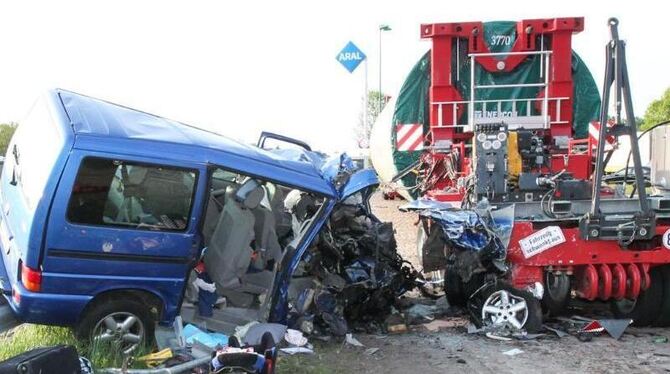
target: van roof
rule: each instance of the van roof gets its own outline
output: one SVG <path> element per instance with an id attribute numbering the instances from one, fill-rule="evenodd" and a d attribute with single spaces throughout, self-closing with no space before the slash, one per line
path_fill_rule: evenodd
<path id="1" fill-rule="evenodd" d="M 179 122 L 66 90 L 56 89 L 49 92 L 53 103 L 59 103 L 66 116 L 56 116 L 66 118 L 61 125 L 71 129 L 75 136 L 75 148 L 117 153 L 121 152 L 135 155 L 226 166 L 242 173 L 270 179 L 285 185 L 308 190 L 332 197 L 337 196 L 335 188 L 311 162 L 289 159 L 251 145 L 241 143 L 221 135 Z"/>

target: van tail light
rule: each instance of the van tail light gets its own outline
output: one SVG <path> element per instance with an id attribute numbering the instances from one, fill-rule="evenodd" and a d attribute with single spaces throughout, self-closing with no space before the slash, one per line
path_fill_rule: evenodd
<path id="1" fill-rule="evenodd" d="M 42 272 L 38 270 L 31 269 L 23 264 L 21 264 L 21 279 L 24 286 L 28 291 L 34 292 L 38 292 L 41 290 L 42 276 Z"/>

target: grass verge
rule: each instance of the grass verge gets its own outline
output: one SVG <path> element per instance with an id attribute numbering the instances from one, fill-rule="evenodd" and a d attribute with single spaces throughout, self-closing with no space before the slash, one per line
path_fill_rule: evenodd
<path id="1" fill-rule="evenodd" d="M 95 368 L 116 367 L 120 367 L 123 363 L 124 358 L 122 354 L 110 346 L 88 344 L 76 339 L 72 332 L 69 328 L 50 326 L 25 324 L 7 332 L 0 334 L 0 361 L 4 360 L 35 348 L 51 346 L 62 344 L 75 346 L 80 356 L 84 356 L 90 360 Z M 145 354 L 148 350 L 144 349 L 137 352 L 135 356 L 139 356 Z M 133 367 L 142 367 L 137 365 L 130 365 Z"/>

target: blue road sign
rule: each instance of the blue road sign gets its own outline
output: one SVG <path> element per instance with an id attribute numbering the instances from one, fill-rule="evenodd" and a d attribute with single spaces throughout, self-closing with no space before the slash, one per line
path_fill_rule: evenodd
<path id="1" fill-rule="evenodd" d="M 351 74 L 366 58 L 366 55 L 354 44 L 350 41 L 338 54 L 336 58 Z"/>

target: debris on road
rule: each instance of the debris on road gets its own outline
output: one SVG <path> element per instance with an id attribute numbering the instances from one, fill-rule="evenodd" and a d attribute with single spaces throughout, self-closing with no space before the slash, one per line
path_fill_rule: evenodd
<path id="1" fill-rule="evenodd" d="M 157 352 L 145 355 L 137 358 L 136 361 L 143 363 L 149 367 L 154 367 L 159 365 L 174 357 L 173 351 L 169 347 L 164 349 Z"/>
<path id="2" fill-rule="evenodd" d="M 192 345 L 197 342 L 206 346 L 209 348 L 214 349 L 218 346 L 223 346 L 228 345 L 229 337 L 223 334 L 219 333 L 206 332 L 191 324 L 189 324 L 184 327 L 183 331 L 186 343 Z"/>
<path id="3" fill-rule="evenodd" d="M 369 348 L 365 350 L 364 354 L 368 356 L 372 356 L 373 355 L 379 351 L 379 348 Z"/>
<path id="4" fill-rule="evenodd" d="M 346 344 L 358 347 L 364 347 L 364 345 L 354 337 L 353 336 L 351 333 L 347 333 L 349 334 L 346 334 L 345 339 Z"/>
<path id="5" fill-rule="evenodd" d="M 385 323 L 385 328 L 388 333 L 393 334 L 408 332 L 408 328 L 403 317 L 398 314 L 392 314 L 386 318 Z"/>
<path id="6" fill-rule="evenodd" d="M 447 329 L 465 327 L 470 323 L 465 318 L 459 317 L 455 317 L 448 319 L 437 319 L 428 323 L 422 325 L 427 331 L 431 332 L 435 332 L 442 331 Z"/>
<path id="7" fill-rule="evenodd" d="M 497 335 L 491 332 L 486 332 L 485 335 L 487 338 L 495 340 L 504 341 L 511 341 L 512 339 L 508 337 L 504 336 Z"/>
<path id="8" fill-rule="evenodd" d="M 570 335 L 566 332 L 557 328 L 554 328 L 549 326 L 545 324 L 544 326 L 543 324 L 543 328 L 555 334 L 560 338 L 562 338 Z"/>
<path id="9" fill-rule="evenodd" d="M 617 341 L 621 337 L 626 329 L 633 321 L 630 319 L 601 319 L 591 321 L 581 328 L 579 332 L 583 334 L 592 334 L 594 335 L 599 334 L 602 332 L 606 332 Z"/>
<path id="10" fill-rule="evenodd" d="M 516 348 L 503 352 L 504 355 L 511 356 L 515 356 L 524 352 L 523 350 Z"/>
<path id="11" fill-rule="evenodd" d="M 669 340 L 667 336 L 657 336 L 659 337 L 655 337 L 652 341 L 654 343 L 668 343 L 668 339 Z"/>
<path id="12" fill-rule="evenodd" d="M 289 347 L 285 348 L 281 348 L 280 351 L 287 354 L 291 355 L 300 354 L 314 354 L 314 351 L 311 349 L 303 347 Z"/>
<path id="13" fill-rule="evenodd" d="M 427 305 L 421 304 L 416 304 L 411 307 L 405 311 L 407 322 L 409 324 L 418 324 L 427 323 L 435 320 L 434 311 L 434 306 Z"/>
<path id="14" fill-rule="evenodd" d="M 292 329 L 288 329 L 284 335 L 284 339 L 290 344 L 294 346 L 299 347 L 305 346 L 308 342 L 308 340 L 303 334 L 301 331 Z"/>

